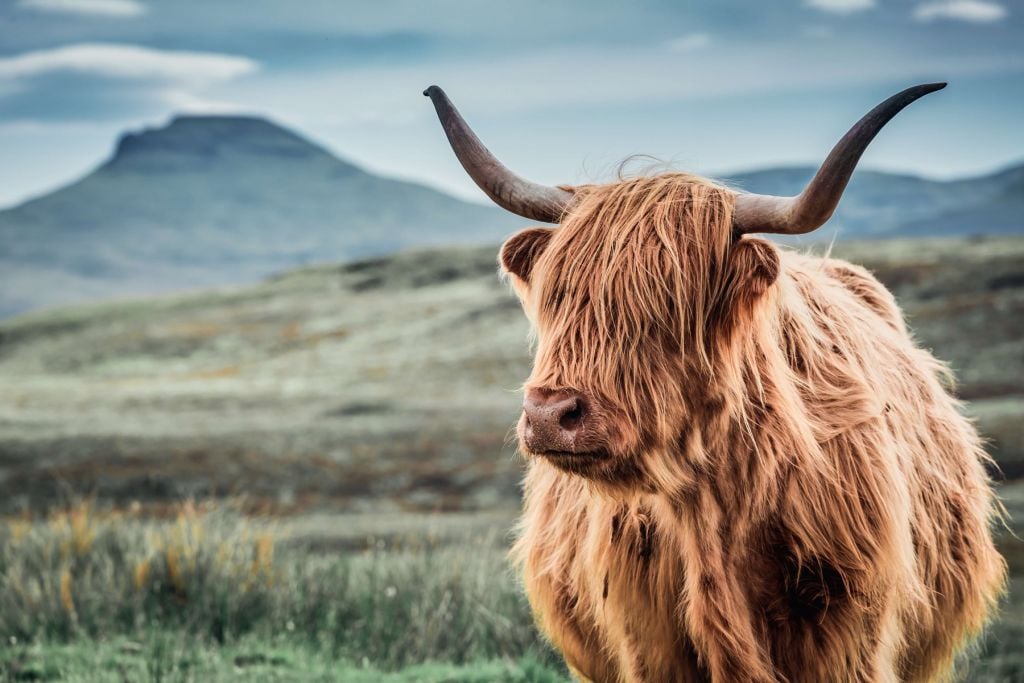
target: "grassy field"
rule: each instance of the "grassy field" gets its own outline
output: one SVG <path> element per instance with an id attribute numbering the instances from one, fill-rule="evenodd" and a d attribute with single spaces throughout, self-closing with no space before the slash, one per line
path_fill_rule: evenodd
<path id="1" fill-rule="evenodd" d="M 490 533 L 449 546 L 432 536 L 369 542 L 361 552 L 322 553 L 288 542 L 287 534 L 268 523 L 248 520 L 229 507 L 205 508 L 187 502 L 171 520 L 142 519 L 129 512 L 98 512 L 84 503 L 41 520 L 9 519 L 0 534 L 0 634 L 4 638 L 0 675 L 10 680 L 236 680 L 241 671 L 247 680 L 338 680 L 394 680 L 541 681 L 562 680 L 559 660 L 538 638 L 526 605 L 504 557 L 504 539 Z"/>
<path id="2" fill-rule="evenodd" d="M 85 641 L 61 645 L 50 644 L 11 650 L 0 670 L 0 680 L 55 680 L 86 683 L 137 681 L 342 681 L 356 683 L 553 683 L 571 680 L 559 668 L 528 656 L 518 660 L 483 660 L 461 664 L 443 663 L 415 664 L 399 671 L 382 670 L 369 663 L 356 663 L 330 658 L 321 651 L 296 642 L 271 643 L 255 638 L 246 638 L 224 645 L 200 641 L 177 631 L 153 631 L 138 639 L 116 638 L 97 642 Z"/>
<path id="3" fill-rule="evenodd" d="M 538 636 L 518 584 L 505 558 L 506 536 L 496 532 L 452 542 L 430 533 L 389 540 L 369 538 L 362 551 L 323 552 L 293 540 L 276 524 L 244 517 L 233 506 L 183 504 L 172 518 L 153 520 L 129 511 L 97 511 L 91 504 L 82 503 L 40 519 L 10 518 L 0 530 L 0 680 L 137 681 L 288 680 L 405 681 L 567 681 L 560 659 Z M 965 665 L 969 680 L 986 682 L 1024 680 L 1024 547 L 1005 532 L 1000 539 L 1015 578 L 1001 619 L 988 631 L 974 659 Z M 1013 510 L 1024 503 L 1024 490 L 1013 489 L 1007 501 Z"/>

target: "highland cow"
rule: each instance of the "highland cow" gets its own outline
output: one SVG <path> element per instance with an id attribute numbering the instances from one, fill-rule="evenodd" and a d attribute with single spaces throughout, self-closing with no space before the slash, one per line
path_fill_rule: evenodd
<path id="1" fill-rule="evenodd" d="M 522 529 L 514 550 L 538 624 L 578 677 L 595 681 L 924 681 L 953 674 L 957 653 L 979 633 L 1002 591 L 1005 564 L 992 543 L 990 525 L 997 514 L 980 439 L 951 393 L 948 369 L 915 343 L 892 296 L 867 270 L 836 259 L 811 257 L 749 235 L 753 233 L 808 233 L 829 219 L 864 149 L 885 123 L 909 103 L 943 85 L 910 88 L 876 107 L 841 140 L 803 193 L 789 198 L 745 194 L 684 173 L 670 173 L 573 188 L 537 186 L 509 172 L 485 149 L 438 87 L 427 89 L 455 152 L 467 171 L 492 199 L 515 214 L 560 226 L 526 229 L 504 243 L 499 259 L 532 324 L 536 351 L 517 434 L 527 465 Z"/>

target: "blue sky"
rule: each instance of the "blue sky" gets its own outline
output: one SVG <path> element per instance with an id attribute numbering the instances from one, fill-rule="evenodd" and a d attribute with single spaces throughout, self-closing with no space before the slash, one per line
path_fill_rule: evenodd
<path id="1" fill-rule="evenodd" d="M 708 0 L 704 2 L 576 0 L 521 0 L 517 2 L 386 0 L 360 3 L 323 0 L 0 0 L 0 206 L 9 205 L 80 176 L 108 155 L 120 131 L 165 123 L 174 112 L 258 112 L 295 128 L 334 151 L 377 172 L 417 179 L 469 198 L 480 197 L 452 157 L 421 89 L 432 83 L 442 84 L 491 149 L 519 172 L 543 183 L 573 182 L 606 179 L 629 154 L 649 154 L 689 170 L 713 174 L 770 165 L 817 162 L 855 119 L 888 94 L 921 81 L 948 80 L 951 87 L 916 104 L 890 125 L 867 154 L 864 165 L 940 177 L 986 172 L 1024 158 L 1024 0 Z"/>

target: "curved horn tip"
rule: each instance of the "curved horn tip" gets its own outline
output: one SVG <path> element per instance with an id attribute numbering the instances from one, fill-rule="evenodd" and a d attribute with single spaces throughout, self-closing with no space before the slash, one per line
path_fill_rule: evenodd
<path id="1" fill-rule="evenodd" d="M 917 98 L 945 88 L 949 84 L 946 82 L 936 82 L 917 85 L 906 89 L 902 94 L 910 94 Z"/>
<path id="2" fill-rule="evenodd" d="M 446 135 L 457 158 L 469 175 L 491 200 L 504 209 L 528 219 L 557 224 L 574 198 L 572 193 L 563 189 L 541 185 L 524 180 L 502 165 L 479 140 L 440 87 L 432 84 L 422 93 L 430 98 Z"/>

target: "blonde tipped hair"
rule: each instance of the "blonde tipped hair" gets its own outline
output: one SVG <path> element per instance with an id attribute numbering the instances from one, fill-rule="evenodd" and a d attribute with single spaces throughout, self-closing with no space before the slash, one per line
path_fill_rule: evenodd
<path id="1" fill-rule="evenodd" d="M 915 345 L 893 297 L 868 271 L 840 260 L 807 256 L 732 233 L 733 192 L 694 175 L 667 173 L 574 189 L 577 201 L 557 229 L 541 232 L 535 249 L 508 242 L 502 254 L 533 327 L 537 357 L 526 388 L 572 388 L 594 398 L 596 416 L 608 430 L 609 458 L 589 472 L 567 472 L 541 457 L 530 458 L 525 483 L 525 508 L 514 552 L 540 625 L 579 676 L 594 681 L 686 680 L 745 681 L 922 681 L 952 675 L 955 656 L 980 631 L 1003 589 L 1005 565 L 993 546 L 989 526 L 996 509 L 979 437 L 948 390 L 947 367 Z M 525 254 L 530 264 L 510 267 L 507 259 Z"/>

